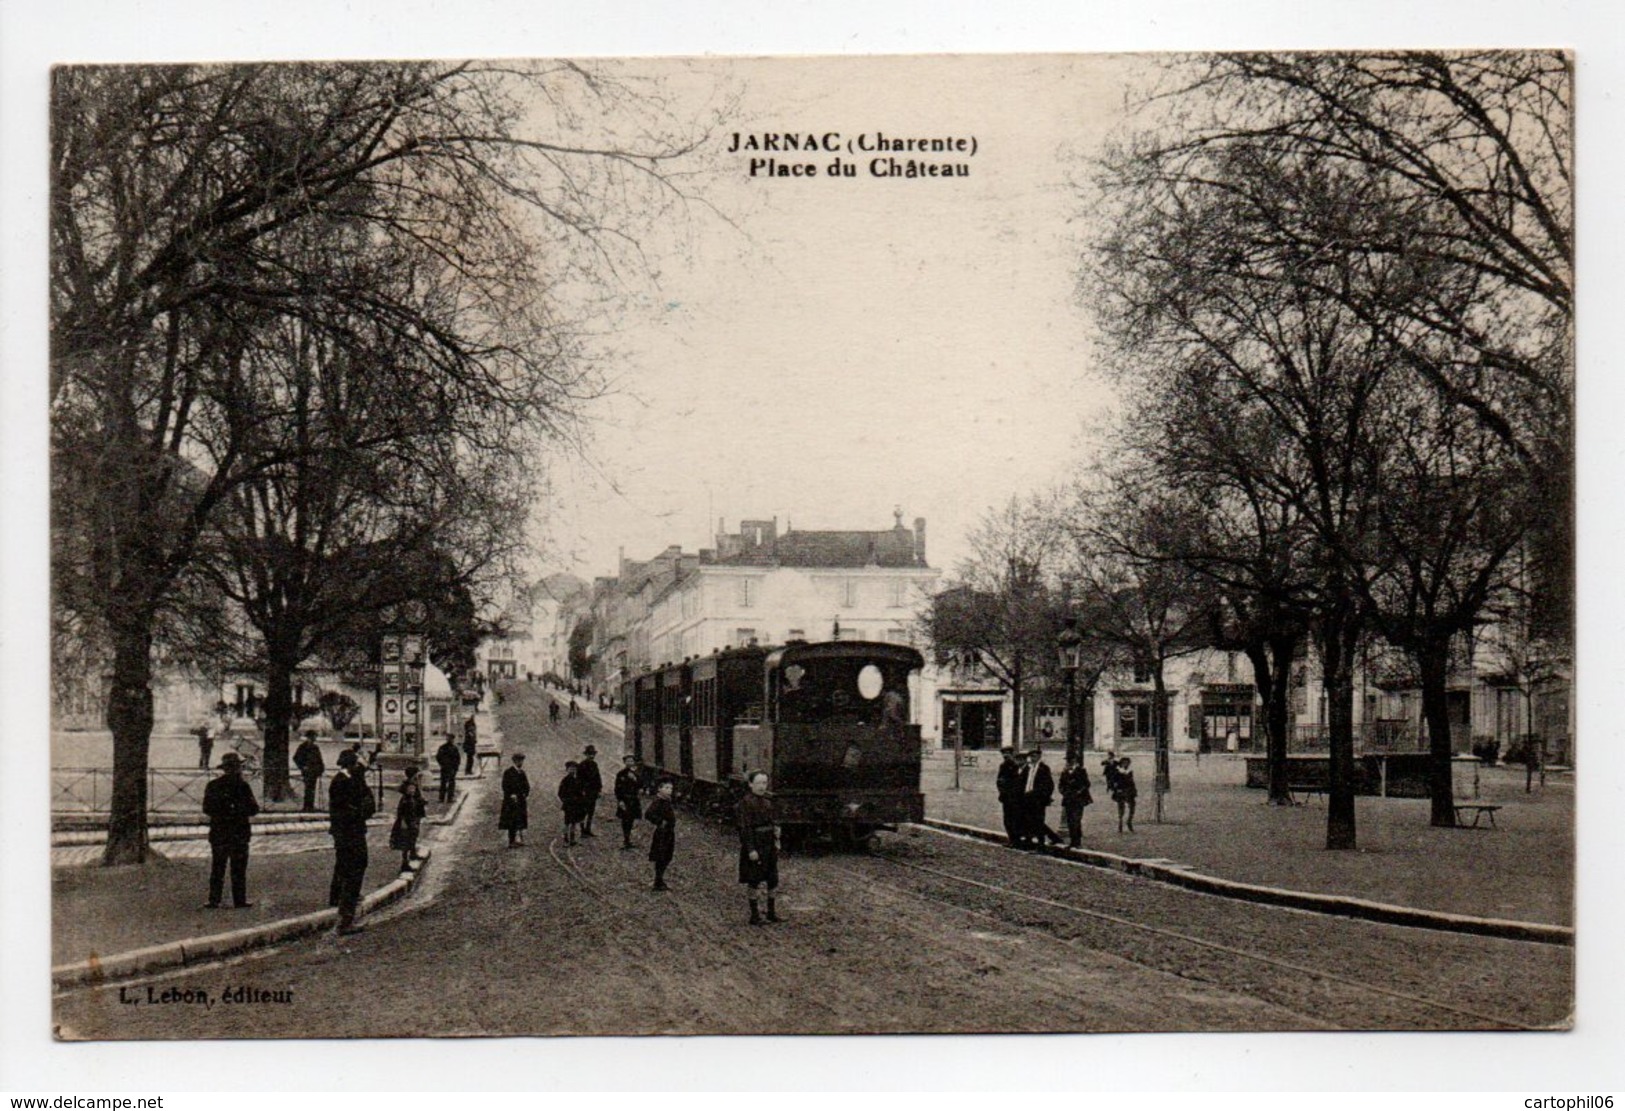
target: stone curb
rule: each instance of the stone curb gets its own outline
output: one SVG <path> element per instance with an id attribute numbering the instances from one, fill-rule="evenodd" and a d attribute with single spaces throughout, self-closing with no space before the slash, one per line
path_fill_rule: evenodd
<path id="1" fill-rule="evenodd" d="M 159 971 L 217 960 L 223 957 L 317 933 L 337 923 L 337 911 L 330 908 L 287 919 L 205 937 L 191 938 L 52 968 L 52 979 L 55 990 L 122 980 Z M 360 913 L 369 914 L 404 897 L 416 883 L 433 852 L 425 848 L 415 863 L 416 867 L 365 896 L 360 903 Z"/>
<path id="2" fill-rule="evenodd" d="M 1050 856 L 1094 867 L 1100 867 L 1221 897 L 1402 926 L 1466 933 L 1503 939 L 1573 946 L 1574 928 L 1549 924 L 1476 917 L 1383 903 L 1354 897 L 1318 894 L 1227 880 L 1202 874 L 1167 861 L 1129 858 L 1093 850 L 1053 849 Z M 927 818 L 917 826 L 1001 845 L 1008 839 L 1000 832 Z"/>

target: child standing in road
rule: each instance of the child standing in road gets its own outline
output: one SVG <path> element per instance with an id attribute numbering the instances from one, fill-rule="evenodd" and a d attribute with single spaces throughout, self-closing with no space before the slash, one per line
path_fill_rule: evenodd
<path id="1" fill-rule="evenodd" d="M 1112 796 L 1117 805 L 1119 825 L 1119 833 L 1124 832 L 1125 814 L 1128 832 L 1133 832 L 1133 820 L 1137 799 L 1137 788 L 1130 765 L 1130 759 L 1126 756 L 1117 761 L 1115 782 L 1112 788 Z"/>
<path id="2" fill-rule="evenodd" d="M 672 802 L 674 787 L 671 779 L 663 779 L 658 786 L 656 799 L 650 804 L 644 817 L 655 827 L 650 843 L 649 858 L 654 865 L 654 891 L 664 891 L 668 889 L 664 879 L 664 874 L 674 855 L 676 814 Z"/>
<path id="3" fill-rule="evenodd" d="M 565 845 L 575 845 L 578 840 L 578 828 L 582 818 L 581 782 L 578 775 L 578 763 L 574 760 L 566 762 L 566 770 L 558 785 L 557 792 L 563 814 L 563 840 Z"/>
<path id="4" fill-rule="evenodd" d="M 414 857 L 422 821 L 426 814 L 426 803 L 422 795 L 416 768 L 410 768 L 406 777 L 399 787 L 401 797 L 398 803 L 395 822 L 391 832 L 390 846 L 402 853 L 401 872 L 409 871 Z"/>

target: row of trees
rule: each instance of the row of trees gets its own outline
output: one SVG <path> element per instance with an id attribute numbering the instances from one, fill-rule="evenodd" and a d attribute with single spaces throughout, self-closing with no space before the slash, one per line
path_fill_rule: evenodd
<path id="1" fill-rule="evenodd" d="M 1105 225 L 1083 282 L 1126 404 L 1108 453 L 1057 513 L 1076 556 L 1050 577 L 1055 597 L 1070 578 L 1083 632 L 1139 627 L 1122 649 L 1157 672 L 1167 643 L 1245 651 L 1266 709 L 1274 797 L 1285 797 L 1286 680 L 1291 660 L 1307 640 L 1318 659 L 1328 697 L 1330 764 L 1327 847 L 1355 847 L 1353 689 L 1357 654 L 1376 641 L 1403 655 L 1420 690 L 1430 744 L 1433 824 L 1453 824 L 1446 688 L 1453 644 L 1490 620 L 1521 631 L 1523 661 L 1569 651 L 1572 604 L 1572 268 L 1570 60 L 1559 53 L 1240 55 L 1178 60 L 1165 68 L 1137 133 L 1103 158 L 1097 180 Z M 1112 607 L 1133 604 L 1132 622 Z"/>
<path id="2" fill-rule="evenodd" d="M 515 567 L 543 448 L 575 441 L 582 406 L 602 388 L 555 294 L 612 273 L 636 252 L 631 230 L 678 198 L 660 168 L 694 144 L 610 76 L 567 64 L 534 66 L 419 63 L 57 69 L 52 88 L 51 325 L 53 608 L 57 656 L 108 660 L 107 721 L 114 736 L 114 791 L 106 863 L 146 859 L 146 780 L 155 660 L 250 668 L 266 674 L 266 793 L 285 791 L 295 668 L 315 654 L 342 668 L 374 661 L 384 613 L 410 600 L 426 603 L 437 661 L 471 667 L 483 604 Z M 622 142 L 600 118 L 640 127 L 640 139 Z"/>

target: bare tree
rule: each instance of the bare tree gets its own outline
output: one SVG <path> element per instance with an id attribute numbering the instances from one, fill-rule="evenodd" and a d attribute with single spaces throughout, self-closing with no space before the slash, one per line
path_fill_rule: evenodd
<path id="1" fill-rule="evenodd" d="M 1054 572 L 1063 534 L 1052 499 L 1038 496 L 1012 497 L 1002 507 L 988 510 L 969 538 L 970 555 L 957 567 L 955 580 L 930 600 L 921 619 L 925 633 L 937 652 L 975 657 L 1012 694 L 1016 747 L 1022 746 L 1024 693 L 1037 677 L 1054 674 L 1057 638 L 1066 621 Z"/>
<path id="2" fill-rule="evenodd" d="M 633 212 L 656 219 L 661 201 L 679 202 L 661 168 L 695 144 L 655 110 L 641 113 L 652 137 L 628 143 L 594 122 L 621 110 L 640 116 L 640 100 L 611 79 L 567 63 L 533 66 L 412 63 L 58 69 L 52 88 L 51 272 L 53 465 L 83 472 L 86 496 L 54 508 L 53 529 L 85 539 L 58 548 L 85 557 L 86 604 L 95 607 L 113 659 L 107 718 L 114 735 L 114 788 L 106 863 L 141 862 L 146 856 L 145 772 L 152 721 L 152 652 L 160 618 L 216 515 L 243 484 L 302 455 L 301 443 L 260 443 L 261 422 L 282 415 L 281 397 L 259 380 L 256 354 L 266 332 L 291 319 L 343 339 L 346 322 L 362 319 L 412 351 L 435 385 L 449 394 L 474 393 L 498 403 L 465 432 L 489 444 L 571 434 L 550 406 L 567 333 L 547 293 L 561 283 L 616 267 L 635 251 Z M 358 240 L 417 280 L 389 285 L 352 279 L 337 257 Z"/>

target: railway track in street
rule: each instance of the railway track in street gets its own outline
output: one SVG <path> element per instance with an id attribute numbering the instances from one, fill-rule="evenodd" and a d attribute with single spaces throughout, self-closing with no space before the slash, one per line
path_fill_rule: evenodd
<path id="1" fill-rule="evenodd" d="M 1390 1007 L 1402 1007 L 1403 1020 L 1392 1024 L 1398 1028 L 1428 1027 L 1425 1013 L 1449 1016 L 1450 1022 L 1433 1026 L 1437 1029 L 1508 1030 L 1526 1031 L 1548 1029 L 1513 1018 L 1378 985 L 1281 957 L 1096 910 L 997 883 L 882 854 L 866 856 L 865 862 L 905 870 L 988 897 L 1005 905 L 1005 915 L 913 887 L 888 882 L 858 867 L 837 866 L 858 881 L 1006 925 L 1033 925 L 1008 912 L 1013 905 L 1044 908 L 1119 931 L 1134 931 L 1174 950 L 1197 951 L 1208 956 L 1208 961 L 1181 962 L 1165 951 L 1159 961 L 1125 957 L 1143 966 L 1189 975 L 1180 966 L 1196 970 L 1196 978 L 1205 979 L 1201 972 L 1213 973 L 1212 958 L 1270 969 L 1283 991 L 1271 991 L 1268 983 L 1241 977 L 1250 990 L 1270 996 L 1270 1001 L 1302 1013 L 1308 1026 L 1334 1030 L 1356 1030 L 1388 1027 L 1388 1022 L 1334 1021 L 1304 997 L 1311 984 L 1320 995 L 1349 994 L 1378 999 Z M 1097 936 L 1065 936 L 1046 929 L 1045 933 L 1066 944 L 1111 952 L 1120 950 Z"/>

